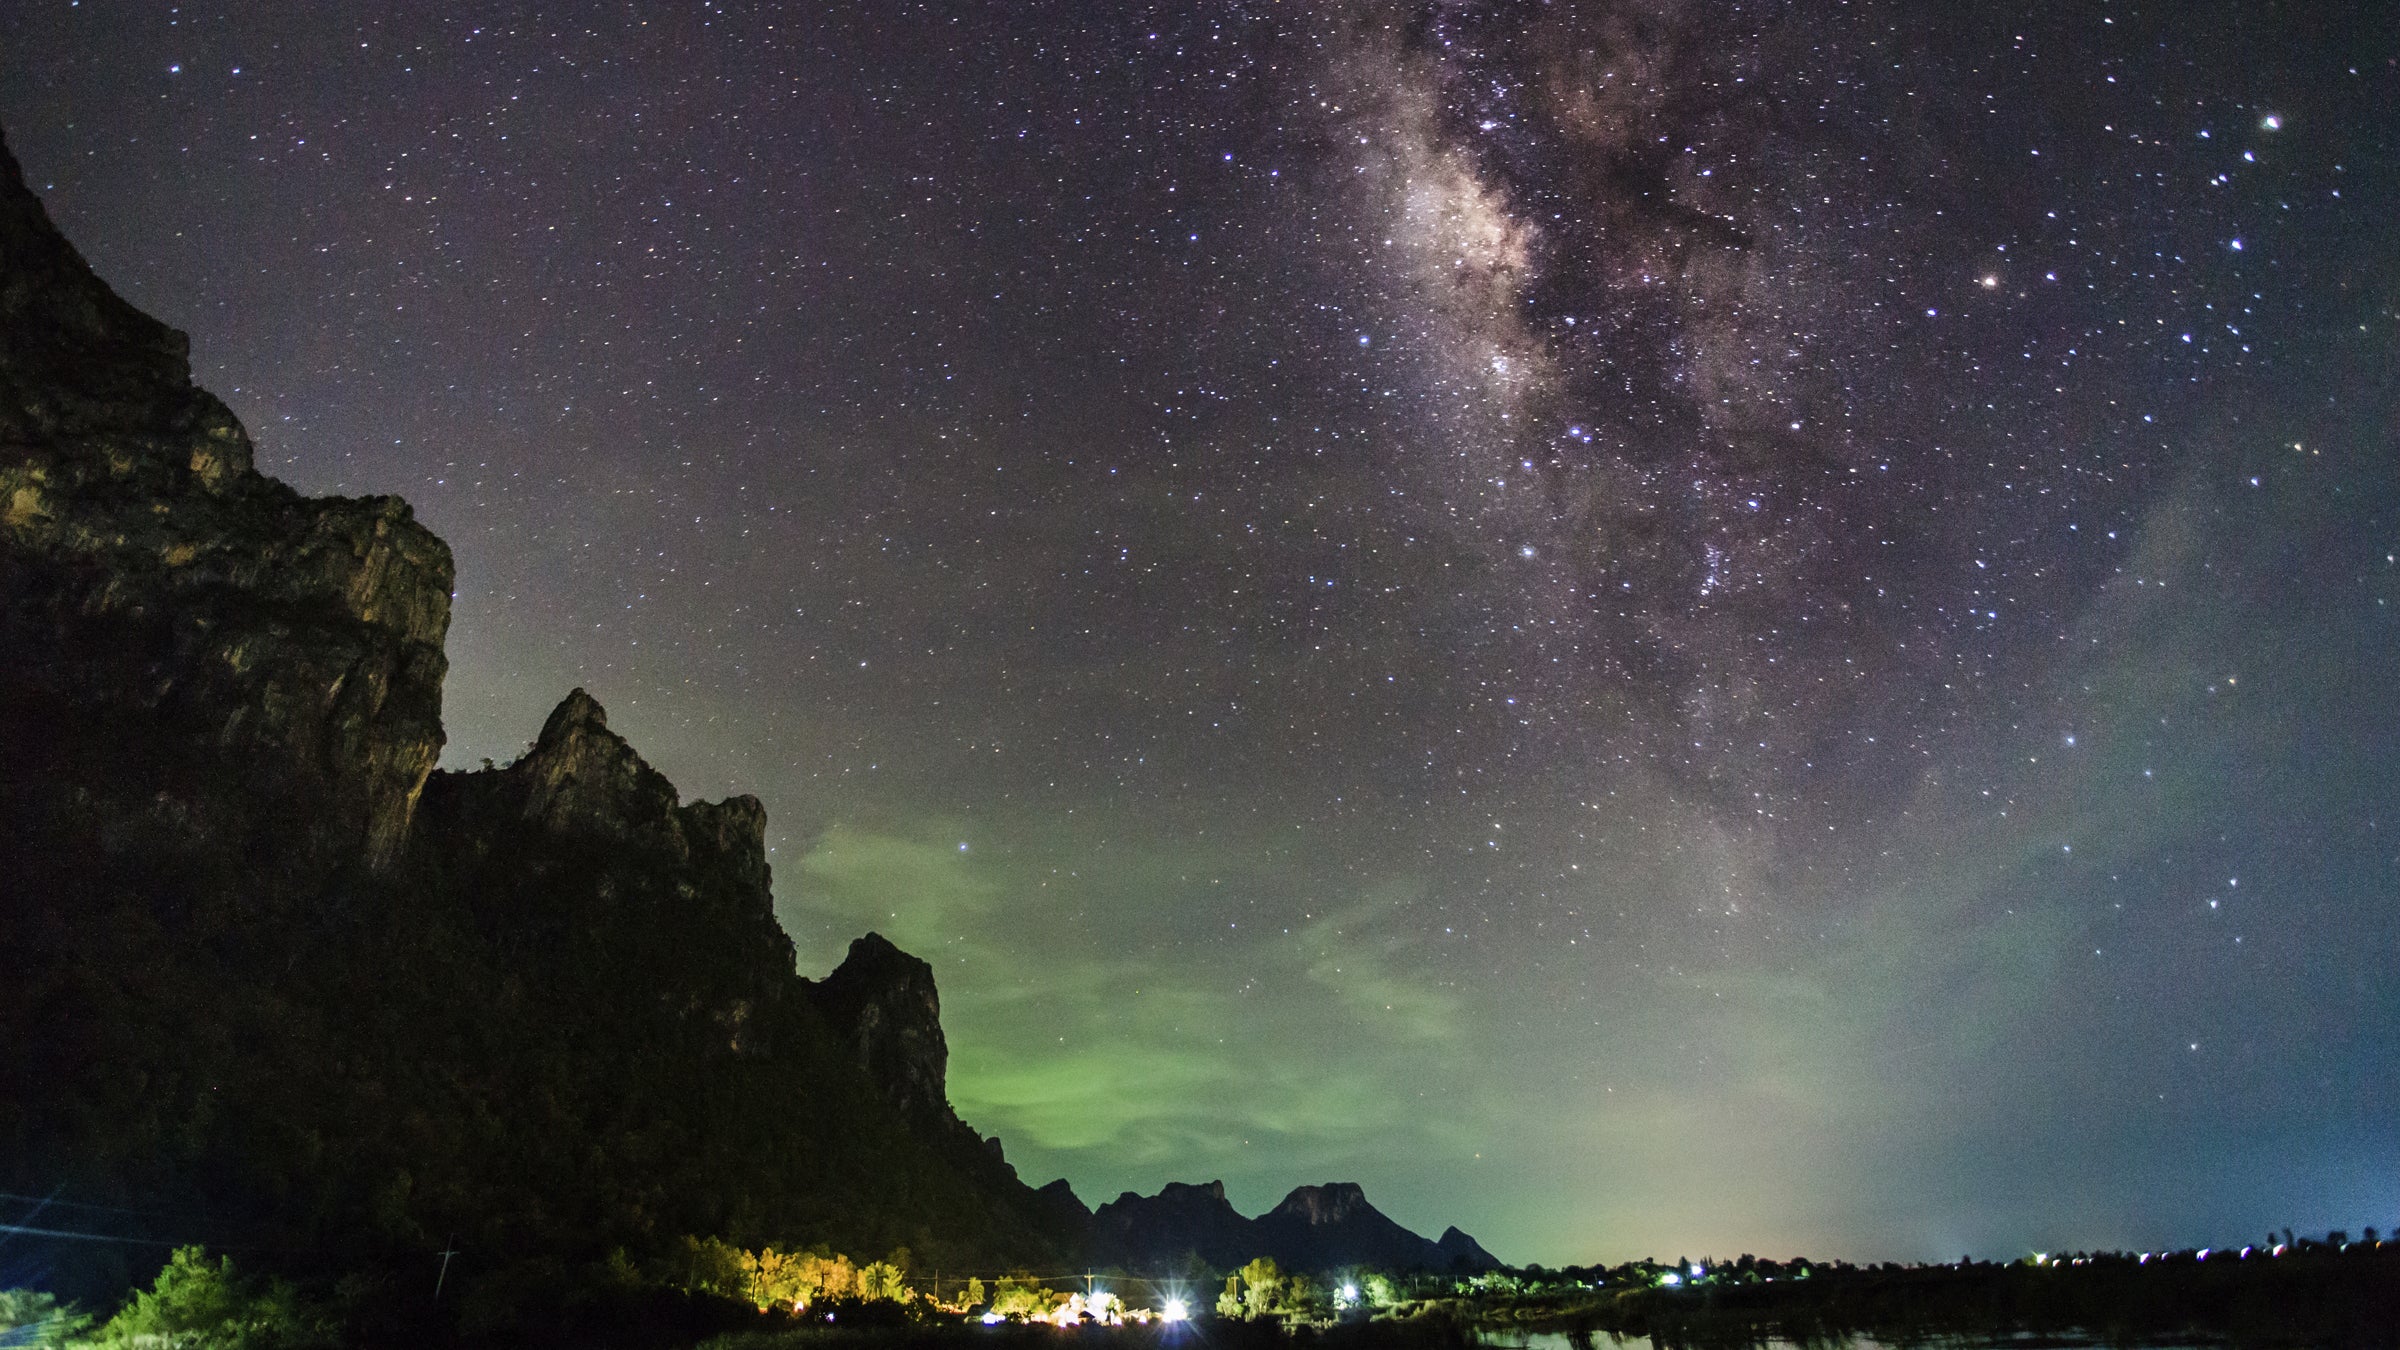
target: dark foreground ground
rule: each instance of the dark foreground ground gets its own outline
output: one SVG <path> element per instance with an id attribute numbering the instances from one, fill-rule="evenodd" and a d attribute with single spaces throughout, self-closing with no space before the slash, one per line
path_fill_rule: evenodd
<path id="1" fill-rule="evenodd" d="M 2006 1346 L 2016 1350 L 2071 1346 L 2221 1346 L 2231 1350 L 2400 1350 L 2400 1245 L 2388 1242 L 2266 1256 L 2172 1254 L 2145 1262 L 2134 1255 L 2107 1255 L 2034 1264 L 1816 1269 L 1805 1279 L 1712 1278 L 1697 1285 L 1534 1289 L 1415 1302 L 1399 1314 L 1318 1327 L 1206 1319 L 1184 1324 L 1062 1330 L 1046 1326 L 904 1321 L 884 1310 L 858 1308 L 847 1325 L 768 1318 L 712 1328 L 714 1334 L 636 1336 L 652 1345 L 697 1344 L 708 1350 L 1376 1350 L 1461 1350 L 1530 1333 L 1555 1335 L 1578 1347 L 1645 1342 L 1662 1350 L 1731 1350 L 1770 1346 Z M 636 1330 L 631 1320 L 601 1315 L 566 1333 L 562 1343 L 599 1344 Z"/>

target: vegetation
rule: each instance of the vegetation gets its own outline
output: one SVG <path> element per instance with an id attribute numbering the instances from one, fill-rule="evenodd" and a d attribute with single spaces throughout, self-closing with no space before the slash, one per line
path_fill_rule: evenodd
<path id="1" fill-rule="evenodd" d="M 91 1325 L 91 1318 L 69 1306 L 64 1306 L 50 1293 L 22 1289 L 0 1290 L 0 1346 L 47 1349 L 69 1345 Z"/>
<path id="2" fill-rule="evenodd" d="M 248 1279 L 237 1273 L 229 1256 L 210 1262 L 201 1247 L 187 1246 L 176 1250 L 149 1289 L 138 1291 L 101 1329 L 93 1344 L 104 1347 L 153 1346 L 213 1350 L 291 1350 L 330 1343 L 330 1328 L 304 1308 L 289 1281 Z"/>

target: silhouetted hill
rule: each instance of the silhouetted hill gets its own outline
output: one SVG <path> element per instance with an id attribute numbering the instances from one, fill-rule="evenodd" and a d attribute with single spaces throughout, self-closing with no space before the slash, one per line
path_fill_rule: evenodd
<path id="1" fill-rule="evenodd" d="M 1227 1200 L 1221 1180 L 1204 1184 L 1168 1183 L 1157 1196 L 1145 1197 L 1129 1191 L 1094 1211 L 1091 1228 L 1094 1257 L 1100 1264 L 1136 1270 L 1165 1271 L 1194 1262 L 1219 1270 L 1235 1267 L 1266 1253 L 1252 1220 L 1238 1213 Z"/>
<path id="2" fill-rule="evenodd" d="M 1502 1263 L 1481 1246 L 1478 1241 L 1455 1226 L 1448 1226 L 1434 1244 L 1446 1257 L 1448 1268 L 1472 1271 L 1487 1271 L 1501 1268 Z"/>
<path id="3" fill-rule="evenodd" d="M 1423 1238 L 1377 1211 L 1355 1182 L 1296 1187 L 1270 1212 L 1253 1220 L 1237 1213 L 1226 1199 L 1222 1181 L 1200 1185 L 1170 1183 L 1154 1198 L 1129 1192 L 1100 1207 L 1091 1221 L 1092 1259 L 1101 1264 L 1149 1272 L 1178 1271 L 1195 1262 L 1221 1271 L 1267 1255 L 1287 1270 L 1321 1272 L 1354 1266 L 1396 1271 L 1487 1270 L 1499 1265 L 1481 1246 L 1453 1226 L 1438 1243 Z"/>

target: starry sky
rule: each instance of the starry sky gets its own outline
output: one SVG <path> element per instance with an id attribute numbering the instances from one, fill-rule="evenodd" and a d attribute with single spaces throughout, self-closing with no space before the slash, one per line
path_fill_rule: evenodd
<path id="1" fill-rule="evenodd" d="M 770 809 L 777 910 L 812 975 L 870 926 L 933 962 L 943 989 L 955 1104 L 1036 1182 L 1064 1174 L 1087 1200 L 1221 1176 L 1245 1213 L 1338 1178 L 1429 1235 L 1454 1222 L 1517 1263 L 1750 1252 L 1877 1259 L 2250 1240 L 2400 1219 L 2400 19 L 2379 3 L 1480 0 L 1177 3 L 194 5 L 23 0 L 0 11 L 0 123 L 54 217 L 122 294 L 193 335 L 195 373 L 246 421 L 266 470 L 311 493 L 401 493 L 458 554 L 446 763 L 506 762 L 576 684 L 690 797 L 755 792 Z"/>

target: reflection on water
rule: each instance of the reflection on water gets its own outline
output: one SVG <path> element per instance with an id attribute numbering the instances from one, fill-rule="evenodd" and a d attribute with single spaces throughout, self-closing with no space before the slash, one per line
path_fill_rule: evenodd
<path id="1" fill-rule="evenodd" d="M 1944 1350 L 2081 1350 L 2106 1344 L 2098 1339 L 2082 1340 L 2057 1337 L 1965 1337 L 1924 1339 L 1888 1343 L 1872 1337 L 1853 1336 L 1803 1342 L 1767 1337 L 1746 1343 L 1753 1350 L 1928 1350 L 1929 1346 Z M 1646 1350 L 1653 1350 L 1654 1343 L 1649 1337 L 1621 1337 L 1605 1331 L 1536 1331 L 1486 1328 L 1478 1334 L 1477 1341 L 1492 1350 Z M 2224 1350 L 2185 1342 L 2144 1346 L 2144 1350 Z"/>
<path id="2" fill-rule="evenodd" d="M 1481 1332 L 1478 1338 L 1482 1344 L 1500 1350 L 1607 1350 L 1628 1343 L 1623 1339 L 1610 1333 L 1527 1331 L 1520 1330 L 1494 1331 Z"/>

